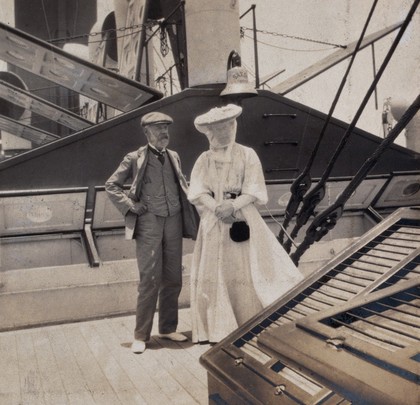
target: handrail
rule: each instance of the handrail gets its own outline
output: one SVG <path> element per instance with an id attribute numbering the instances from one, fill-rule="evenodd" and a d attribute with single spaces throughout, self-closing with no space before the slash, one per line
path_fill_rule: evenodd
<path id="1" fill-rule="evenodd" d="M 88 191 L 89 187 L 85 186 L 78 187 L 55 188 L 43 189 L 30 189 L 24 190 L 26 189 L 18 190 L 0 190 L 0 198 L 11 197 L 29 196 L 44 195 L 55 194 L 76 193 L 81 192 Z"/>
<path id="2" fill-rule="evenodd" d="M 296 236 L 299 230 L 308 220 L 314 212 L 316 207 L 322 199 L 325 194 L 325 184 L 339 155 L 346 144 L 362 113 L 365 107 L 376 87 L 381 77 L 391 58 L 420 2 L 420 0 L 415 0 L 404 21 L 399 31 L 381 65 L 376 76 L 370 86 L 352 121 L 349 125 L 340 142 L 329 162 L 320 180 L 317 184 L 303 199 L 303 204 L 297 218 L 295 227 L 291 233 L 292 237 Z M 285 249 L 290 251 L 290 243 L 285 244 Z"/>
<path id="3" fill-rule="evenodd" d="M 320 214 L 316 216 L 314 220 L 307 230 L 303 241 L 291 256 L 295 264 L 298 264 L 299 260 L 302 255 L 314 242 L 319 240 L 335 227 L 336 223 L 343 213 L 343 209 L 345 204 L 352 194 L 365 178 L 368 172 L 374 167 L 381 156 L 416 114 L 420 108 L 420 94 L 417 97 L 385 139 L 380 144 L 371 156 L 365 162 L 361 167 L 348 185 L 337 198 L 335 202 Z"/>
<path id="4" fill-rule="evenodd" d="M 280 231 L 278 237 L 279 241 L 283 244 L 284 231 L 288 226 L 291 219 L 296 213 L 306 193 L 309 189 L 312 183 L 310 175 L 310 171 L 323 138 L 341 94 L 354 61 L 359 50 L 368 26 L 376 6 L 378 0 L 375 0 L 373 4 L 358 41 L 354 52 L 352 55 L 350 62 L 342 79 L 326 119 L 322 128 L 316 144 L 302 173 L 296 178 L 291 187 L 291 196 L 286 209 L 283 227 Z M 291 240 L 290 237 L 284 245 L 286 251 L 290 251 Z M 292 240 L 297 234 L 292 232 L 291 236 Z M 304 225 L 306 221 L 301 224 Z"/>

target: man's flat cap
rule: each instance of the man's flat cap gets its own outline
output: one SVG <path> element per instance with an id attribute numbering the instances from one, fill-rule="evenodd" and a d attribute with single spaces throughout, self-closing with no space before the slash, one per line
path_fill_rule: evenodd
<path id="1" fill-rule="evenodd" d="M 173 123 L 173 119 L 168 115 L 164 114 L 160 112 L 151 112 L 144 115 L 141 120 L 141 124 L 143 127 L 149 125 L 155 124 L 159 124 L 163 123 L 168 125 Z"/>

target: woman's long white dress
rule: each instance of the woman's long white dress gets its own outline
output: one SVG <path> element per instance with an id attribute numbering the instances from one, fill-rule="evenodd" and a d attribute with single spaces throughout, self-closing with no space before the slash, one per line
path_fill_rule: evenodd
<path id="1" fill-rule="evenodd" d="M 193 255 L 191 273 L 191 298 L 192 338 L 193 342 L 205 341 L 218 342 L 265 307 L 295 286 L 303 277 L 261 217 L 254 203 L 265 204 L 267 200 L 267 193 L 260 160 L 253 149 L 235 143 L 222 152 L 206 151 L 197 159 L 192 172 L 188 199 L 197 206 L 201 219 Z M 223 201 L 223 192 L 241 193 L 240 197 L 233 201 L 236 210 L 235 217 L 246 221 L 250 228 L 250 240 L 243 242 L 235 242 L 230 239 L 229 232 L 231 225 L 218 220 L 215 214 L 215 207 Z"/>

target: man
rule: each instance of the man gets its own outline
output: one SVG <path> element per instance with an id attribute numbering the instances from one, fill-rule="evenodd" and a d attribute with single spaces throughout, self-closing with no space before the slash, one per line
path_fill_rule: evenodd
<path id="1" fill-rule="evenodd" d="M 186 341 L 187 337 L 176 331 L 178 320 L 178 299 L 182 286 L 182 237 L 195 238 L 198 226 L 196 212 L 187 199 L 187 183 L 181 171 L 179 155 L 174 151 L 167 149 L 169 142 L 169 126 L 173 121 L 171 117 L 159 112 L 152 112 L 142 116 L 141 125 L 148 141 L 148 145 L 142 146 L 136 151 L 127 154 L 117 169 L 107 181 L 105 187 L 111 200 L 125 217 L 126 231 L 126 240 L 135 238 L 137 259 L 140 276 L 136 313 L 135 339 L 131 347 L 133 353 L 142 353 L 146 348 L 146 343 L 150 338 L 154 315 L 159 297 L 159 337 L 178 341 Z M 123 186 L 131 178 L 133 183 L 127 194 L 124 190 Z"/>

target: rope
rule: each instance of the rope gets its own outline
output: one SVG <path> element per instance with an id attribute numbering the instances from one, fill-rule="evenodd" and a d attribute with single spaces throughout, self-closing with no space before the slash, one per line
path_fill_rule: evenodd
<path id="1" fill-rule="evenodd" d="M 282 229 L 284 233 L 286 236 L 294 246 L 296 248 L 298 247 L 292 238 L 288 233 L 281 223 L 274 217 L 269 209 L 266 204 L 264 206 L 272 220 L 278 224 Z"/>
<path id="2" fill-rule="evenodd" d="M 42 3 L 42 7 L 45 21 L 46 25 L 46 27 L 48 34 L 48 36 L 51 40 L 51 34 L 49 25 L 44 3 L 44 0 L 42 0 L 41 3 Z"/>
<path id="3" fill-rule="evenodd" d="M 334 99 L 330 107 L 330 110 L 319 135 L 315 146 L 312 151 L 305 167 L 298 177 L 296 178 L 291 187 L 292 194 L 286 209 L 286 213 L 284 221 L 284 226 L 286 229 L 290 221 L 297 211 L 303 199 L 304 205 L 300 211 L 294 228 L 292 232 L 292 237 L 296 236 L 298 231 L 301 227 L 308 219 L 311 213 L 309 204 L 314 202 L 307 197 L 306 193 L 311 185 L 310 170 L 332 116 L 346 82 L 348 76 L 361 44 L 368 26 L 375 10 L 378 0 L 375 0 L 373 3 L 352 56 L 350 62 L 342 79 Z M 283 232 L 279 232 L 279 241 L 283 242 Z M 284 246 L 287 252 L 290 246 L 287 244 Z M 317 186 L 318 188 L 322 183 L 322 179 Z M 330 162 L 330 165 L 334 164 Z M 327 172 L 327 168 L 324 173 Z"/>

